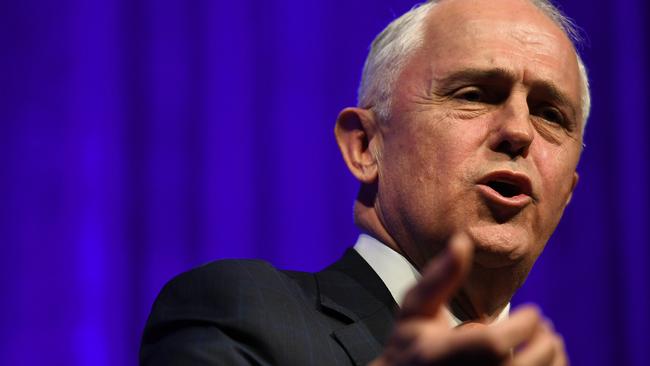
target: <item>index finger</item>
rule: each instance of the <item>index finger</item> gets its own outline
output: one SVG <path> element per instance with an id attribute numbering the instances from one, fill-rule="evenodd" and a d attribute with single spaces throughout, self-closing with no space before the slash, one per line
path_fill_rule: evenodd
<path id="1" fill-rule="evenodd" d="M 511 315 L 508 319 L 489 327 L 490 331 L 495 337 L 499 351 L 506 351 L 514 348 L 530 340 L 542 324 L 542 320 L 540 312 L 536 306 L 531 305 L 527 305 L 520 308 Z"/>
<path id="2" fill-rule="evenodd" d="M 429 317 L 435 316 L 442 306 L 458 288 L 467 274 L 471 265 L 473 246 L 468 236 L 464 232 L 453 236 L 450 240 L 447 248 L 424 269 L 421 280 L 406 294 L 400 313 L 401 318 L 407 318 L 420 316 Z"/>

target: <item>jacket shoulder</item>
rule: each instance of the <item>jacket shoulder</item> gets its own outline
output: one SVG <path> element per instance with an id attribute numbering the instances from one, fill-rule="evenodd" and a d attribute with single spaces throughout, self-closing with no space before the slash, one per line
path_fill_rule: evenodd
<path id="1" fill-rule="evenodd" d="M 250 306 L 258 302 L 253 300 L 261 300 L 265 303 L 274 296 L 268 297 L 270 293 L 278 296 L 297 295 L 298 287 L 292 284 L 293 280 L 266 261 L 258 260 L 227 259 L 214 261 L 180 274 L 169 281 L 162 289 L 156 301 L 156 305 L 161 306 L 169 304 L 177 308 L 184 305 L 192 307 L 195 311 L 204 306 L 213 314 L 215 309 L 228 310 L 224 307 L 232 306 L 238 308 L 240 301 L 247 301 Z M 303 279 L 311 275 L 305 273 Z M 265 294 L 265 299 L 259 295 Z"/>
<path id="2" fill-rule="evenodd" d="M 143 335 L 141 349 L 141 364 L 162 364 L 169 365 L 196 364 L 208 360 L 216 364 L 302 364 L 306 365 L 335 364 L 347 364 L 347 357 L 343 351 L 334 346 L 329 323 L 319 312 L 315 300 L 316 282 L 313 274 L 302 272 L 280 271 L 267 262 L 256 260 L 222 260 L 212 262 L 176 276 L 164 286 L 154 304 Z"/>

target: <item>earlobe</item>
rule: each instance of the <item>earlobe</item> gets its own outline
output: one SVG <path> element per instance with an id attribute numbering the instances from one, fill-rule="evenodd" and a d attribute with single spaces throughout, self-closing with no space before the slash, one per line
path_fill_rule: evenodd
<path id="1" fill-rule="evenodd" d="M 375 117 L 371 111 L 364 109 L 351 107 L 341 111 L 337 119 L 334 131 L 338 145 L 346 164 L 351 172 L 360 182 L 368 184 L 374 183 L 377 179 L 378 173 L 377 161 L 373 147 L 376 147 L 378 135 Z"/>
<path id="2" fill-rule="evenodd" d="M 566 201 L 565 203 L 565 207 L 570 203 L 572 196 L 573 192 L 575 189 L 578 183 L 579 179 L 579 174 L 576 172 L 574 172 L 572 183 L 572 185 Z"/>

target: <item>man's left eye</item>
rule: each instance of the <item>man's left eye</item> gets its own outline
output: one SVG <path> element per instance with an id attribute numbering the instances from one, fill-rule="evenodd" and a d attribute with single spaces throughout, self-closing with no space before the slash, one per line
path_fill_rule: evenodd
<path id="1" fill-rule="evenodd" d="M 537 116 L 539 116 L 547 121 L 555 124 L 564 125 L 565 121 L 563 114 L 556 108 L 547 106 L 540 109 Z"/>

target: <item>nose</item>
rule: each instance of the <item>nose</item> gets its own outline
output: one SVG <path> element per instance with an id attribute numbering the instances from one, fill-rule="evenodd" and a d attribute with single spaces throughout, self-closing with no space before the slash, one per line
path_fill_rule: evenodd
<path id="1" fill-rule="evenodd" d="M 525 97 L 519 98 L 512 94 L 496 115 L 489 142 L 490 148 L 494 151 L 508 155 L 512 159 L 519 157 L 527 157 L 531 145 L 534 138 L 535 131 L 531 121 L 528 106 Z"/>

